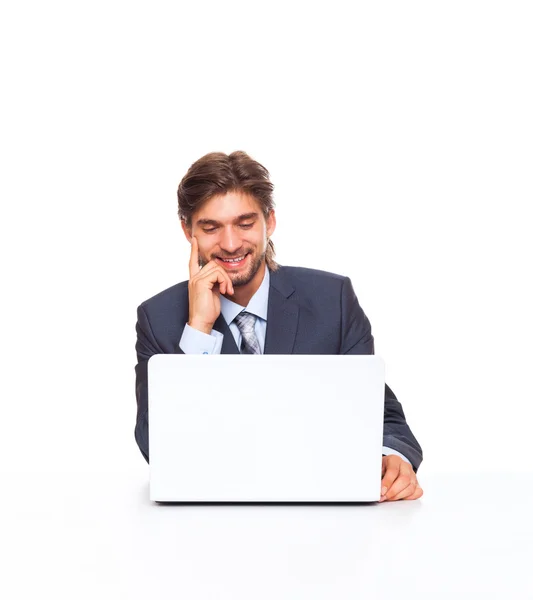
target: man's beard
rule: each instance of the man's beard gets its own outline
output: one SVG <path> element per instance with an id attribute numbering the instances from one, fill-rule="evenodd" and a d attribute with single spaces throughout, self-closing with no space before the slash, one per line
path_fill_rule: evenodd
<path id="1" fill-rule="evenodd" d="M 266 251 L 254 259 L 252 254 L 250 265 L 247 271 L 242 273 L 236 273 L 234 274 L 228 273 L 234 287 L 238 287 L 246 285 L 253 279 L 259 270 L 261 266 L 265 260 L 266 255 Z"/>

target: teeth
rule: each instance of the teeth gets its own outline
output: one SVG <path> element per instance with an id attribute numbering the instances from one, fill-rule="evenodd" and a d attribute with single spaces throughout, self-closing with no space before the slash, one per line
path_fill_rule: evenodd
<path id="1" fill-rule="evenodd" d="M 220 259 L 223 260 L 225 262 L 229 262 L 233 263 L 242 261 L 243 259 L 244 261 L 245 256 L 235 259 Z"/>

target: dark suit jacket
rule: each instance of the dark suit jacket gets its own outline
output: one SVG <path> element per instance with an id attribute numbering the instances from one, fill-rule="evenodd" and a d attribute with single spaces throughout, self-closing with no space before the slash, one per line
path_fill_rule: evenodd
<path id="1" fill-rule="evenodd" d="M 370 323 L 359 304 L 349 278 L 325 272 L 303 268 L 281 266 L 277 271 L 271 271 L 265 346 L 264 354 L 374 354 L 374 344 Z M 135 368 L 136 376 L 137 417 L 135 431 L 135 439 L 145 459 L 149 460 L 147 376 L 147 360 L 155 353 L 182 353 L 179 344 L 184 327 L 188 320 L 188 282 L 182 282 L 158 294 L 140 305 L 137 310 L 138 321 L 136 326 L 137 336 L 136 348 L 138 363 Z M 400 452 L 410 460 L 416 472 L 422 460 L 422 450 L 406 422 L 402 407 L 390 388 L 385 385 L 384 429 L 383 444 Z M 239 353 L 232 334 L 221 314 L 213 327 L 224 335 L 221 353 Z"/>

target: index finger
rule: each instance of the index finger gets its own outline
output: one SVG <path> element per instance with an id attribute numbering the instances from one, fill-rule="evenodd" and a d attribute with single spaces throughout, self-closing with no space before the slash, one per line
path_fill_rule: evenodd
<path id="1" fill-rule="evenodd" d="M 386 471 L 381 483 L 382 489 L 386 487 L 386 491 L 381 493 L 386 494 L 391 486 L 398 477 L 400 473 L 400 466 L 401 462 L 393 461 L 389 461 L 387 465 Z"/>
<path id="2" fill-rule="evenodd" d="M 198 243 L 196 237 L 192 237 L 191 242 L 191 251 L 189 264 L 189 268 L 190 278 L 196 275 L 201 270 L 199 265 L 198 258 Z"/>

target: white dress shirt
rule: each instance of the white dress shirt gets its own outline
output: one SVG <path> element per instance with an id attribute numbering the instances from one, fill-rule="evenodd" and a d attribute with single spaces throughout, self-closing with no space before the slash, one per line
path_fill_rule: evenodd
<path id="1" fill-rule="evenodd" d="M 253 314 L 257 317 L 255 324 L 255 332 L 261 348 L 261 352 L 264 353 L 267 321 L 268 300 L 270 284 L 270 269 L 266 268 L 262 283 L 246 307 L 241 306 L 221 295 L 221 314 L 228 325 L 238 348 L 240 348 L 241 340 L 241 333 L 234 320 L 237 315 L 243 311 Z M 213 329 L 210 335 L 195 329 L 186 324 L 179 345 L 180 349 L 186 354 L 221 354 L 223 334 Z M 401 453 L 393 449 L 383 446 L 382 455 L 397 455 L 410 464 L 409 460 Z"/>

